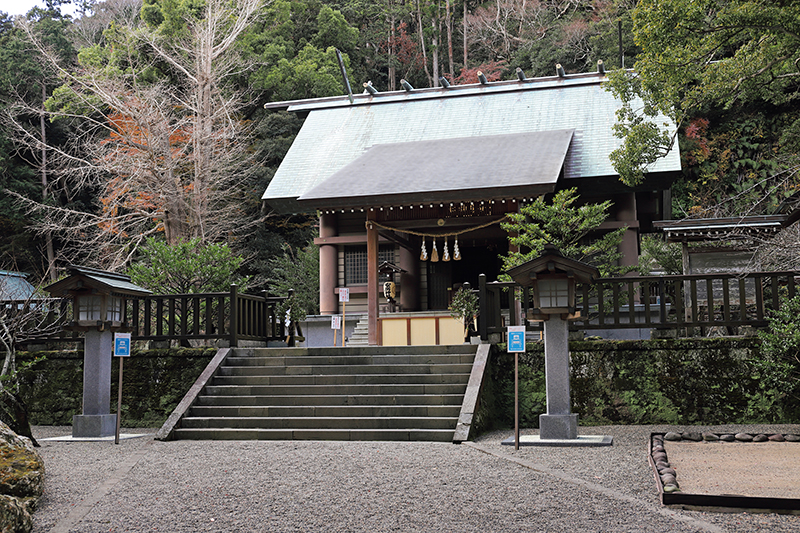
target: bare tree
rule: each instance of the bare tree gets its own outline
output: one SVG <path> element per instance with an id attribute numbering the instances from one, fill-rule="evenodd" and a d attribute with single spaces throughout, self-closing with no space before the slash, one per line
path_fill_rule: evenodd
<path id="1" fill-rule="evenodd" d="M 27 407 L 19 393 L 19 383 L 17 359 L 17 351 L 21 344 L 33 340 L 39 340 L 59 333 L 69 318 L 61 304 L 61 300 L 54 298 L 42 298 L 35 292 L 25 299 L 0 301 L 0 347 L 5 353 L 0 378 L 0 419 L 18 434 L 30 438 L 36 447 L 38 445 L 32 435 L 28 418 Z M 0 279 L 0 285 L 5 282 Z"/>
<path id="2" fill-rule="evenodd" d="M 38 230 L 60 234 L 71 246 L 64 250 L 68 260 L 78 254 L 94 253 L 96 262 L 112 270 L 125 264 L 147 237 L 163 231 L 169 244 L 197 237 L 207 241 L 219 240 L 253 226 L 254 221 L 245 221 L 238 193 L 244 194 L 242 185 L 251 175 L 253 166 L 249 149 L 250 130 L 240 113 L 247 95 L 232 88 L 230 81 L 245 70 L 235 46 L 237 39 L 263 10 L 265 0 L 207 0 L 200 15 L 185 14 L 180 31 L 164 31 L 143 25 L 128 28 L 116 27 L 106 34 L 107 44 L 82 49 L 77 68 L 62 68 L 27 23 L 22 26 L 40 53 L 55 67 L 66 82 L 53 96 L 58 105 L 50 112 L 54 118 L 74 121 L 79 132 L 72 146 L 50 149 L 52 163 L 73 195 L 77 191 L 93 191 L 98 199 L 94 211 L 85 211 L 68 207 L 54 207 L 20 197 L 29 208 L 44 215 Z M 38 147 L 42 142 L 19 129 L 21 139 Z"/>

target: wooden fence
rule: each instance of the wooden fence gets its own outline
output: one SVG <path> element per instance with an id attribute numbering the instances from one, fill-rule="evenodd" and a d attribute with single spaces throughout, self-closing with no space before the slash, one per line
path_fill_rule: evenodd
<path id="1" fill-rule="evenodd" d="M 232 285 L 229 292 L 164 295 L 153 295 L 145 297 L 128 299 L 123 320 L 132 332 L 132 339 L 155 341 L 176 340 L 184 342 L 191 340 L 228 340 L 231 347 L 237 347 L 240 340 L 265 341 L 284 339 L 284 320 L 276 313 L 277 305 L 287 297 L 269 297 L 265 290 L 259 295 L 239 294 L 236 286 Z"/>
<path id="2" fill-rule="evenodd" d="M 718 334 L 733 335 L 741 333 L 744 327 L 758 328 L 767 326 L 770 311 L 779 309 L 783 297 L 794 297 L 797 293 L 797 284 L 800 272 L 787 271 L 783 272 L 755 272 L 744 274 L 716 274 L 622 277 L 597 279 L 593 284 L 578 284 L 576 306 L 582 316 L 569 325 L 572 330 L 647 329 L 677 329 L 680 336 L 704 336 L 713 331 Z M 512 282 L 487 282 L 484 275 L 480 277 L 478 289 L 480 300 L 479 334 L 486 341 L 491 333 L 504 333 L 506 325 L 521 325 L 531 306 L 531 298 L 528 288 L 523 288 Z M 508 301 L 520 302 L 512 307 L 518 312 L 511 312 Z M 536 330 L 540 327 L 525 320 L 525 324 Z"/>
<path id="3" fill-rule="evenodd" d="M 158 295 L 126 298 L 122 317 L 123 329 L 131 332 L 133 341 L 178 341 L 186 345 L 191 340 L 227 340 L 231 347 L 237 347 L 240 341 L 260 341 L 285 340 L 287 330 L 283 319 L 277 312 L 278 304 L 288 297 L 269 297 L 264 290 L 260 295 L 239 294 L 236 286 L 232 285 L 229 292 Z M 0 301 L 0 319 L 9 320 L 25 312 L 30 316 L 29 321 L 35 321 L 39 332 L 20 337 L 25 343 L 40 342 L 79 341 L 76 331 L 69 331 L 74 317 L 71 298 L 47 298 L 27 301 Z M 34 306 L 38 310 L 35 314 L 30 311 Z"/>

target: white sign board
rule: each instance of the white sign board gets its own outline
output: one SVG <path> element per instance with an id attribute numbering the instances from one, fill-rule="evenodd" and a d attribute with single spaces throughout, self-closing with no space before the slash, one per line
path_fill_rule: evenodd
<path id="1" fill-rule="evenodd" d="M 337 330 L 341 328 L 341 316 L 337 315 L 333 315 L 332 317 L 331 315 L 331 329 L 336 330 Z"/>
<path id="2" fill-rule="evenodd" d="M 520 353 L 525 352 L 525 325 L 521 326 L 508 326 L 508 340 L 507 345 L 509 353 Z"/>
<path id="3" fill-rule="evenodd" d="M 339 288 L 339 302 L 349 302 L 349 288 Z"/>
<path id="4" fill-rule="evenodd" d="M 131 353 L 131 333 L 114 333 L 114 356 L 119 357 L 129 357 Z"/>

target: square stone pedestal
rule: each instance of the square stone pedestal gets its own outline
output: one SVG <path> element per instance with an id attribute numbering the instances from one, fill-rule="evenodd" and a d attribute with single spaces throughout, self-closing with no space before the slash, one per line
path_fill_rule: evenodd
<path id="1" fill-rule="evenodd" d="M 77 438 L 114 436 L 116 433 L 116 414 L 103 414 L 101 415 L 73 415 L 73 437 Z"/>
<path id="2" fill-rule="evenodd" d="M 578 414 L 572 414 L 560 415 L 540 414 L 539 421 L 540 430 L 539 434 L 541 439 L 577 439 Z"/>

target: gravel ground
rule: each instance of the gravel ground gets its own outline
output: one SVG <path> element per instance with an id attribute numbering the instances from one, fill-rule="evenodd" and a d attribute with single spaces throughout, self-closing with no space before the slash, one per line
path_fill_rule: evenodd
<path id="1" fill-rule="evenodd" d="M 502 446 L 500 441 L 512 435 L 511 431 L 495 432 L 459 446 L 447 443 L 262 441 L 191 441 L 159 442 L 147 437 L 111 442 L 72 442 L 42 441 L 41 451 L 47 470 L 45 493 L 34 516 L 34 532 L 168 531 L 172 532 L 345 531 L 574 532 L 593 532 L 800 531 L 800 516 L 771 514 L 715 513 L 666 509 L 659 504 L 656 486 L 647 462 L 647 439 L 651 432 L 689 430 L 681 426 L 612 426 L 579 428 L 579 433 L 613 435 L 614 446 L 599 448 L 555 448 Z M 693 430 L 800 433 L 800 426 L 691 426 Z M 36 438 L 71 434 L 69 427 L 35 427 Z M 153 429 L 125 429 L 122 433 L 155 433 Z"/>

